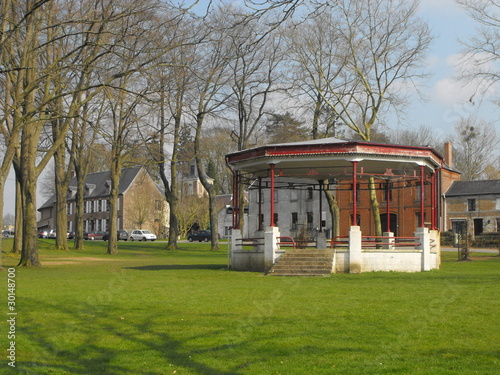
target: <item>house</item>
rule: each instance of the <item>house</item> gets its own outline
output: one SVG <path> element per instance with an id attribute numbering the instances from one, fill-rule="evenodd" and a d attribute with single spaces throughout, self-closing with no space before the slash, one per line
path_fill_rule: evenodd
<path id="1" fill-rule="evenodd" d="M 215 208 L 218 213 L 218 230 L 219 238 L 229 238 L 230 232 L 232 228 L 233 212 L 233 203 L 232 194 L 225 194 L 216 196 Z M 244 222 L 242 232 L 245 237 L 249 237 L 248 226 L 249 214 L 248 199 L 248 192 L 244 192 L 246 203 L 244 210 Z"/>
<path id="2" fill-rule="evenodd" d="M 122 170 L 119 186 L 117 229 L 124 229 L 128 231 L 136 228 L 152 230 L 161 237 L 168 232 L 169 207 L 161 190 L 143 167 L 135 167 Z M 84 231 L 106 231 L 109 226 L 109 201 L 111 185 L 110 171 L 88 174 L 85 181 L 84 200 Z M 55 196 L 53 196 L 38 209 L 40 213 L 39 229 L 55 229 Z M 67 230 L 72 232 L 75 228 L 76 194 L 76 177 L 73 177 L 69 184 L 67 199 Z"/>
<path id="3" fill-rule="evenodd" d="M 451 229 L 455 233 L 464 233 L 465 229 L 473 237 L 483 234 L 500 232 L 500 180 L 480 180 L 478 181 L 455 181 L 444 194 L 446 215 L 446 226 L 442 229 L 447 230 Z"/>
<path id="4" fill-rule="evenodd" d="M 180 183 L 180 192 L 179 196 L 182 198 L 195 196 L 199 198 L 208 197 L 208 193 L 202 184 L 199 178 L 196 162 L 194 160 L 189 163 L 189 170 L 187 174 L 180 173 L 179 179 Z M 214 179 L 207 177 L 209 183 L 213 184 Z"/>

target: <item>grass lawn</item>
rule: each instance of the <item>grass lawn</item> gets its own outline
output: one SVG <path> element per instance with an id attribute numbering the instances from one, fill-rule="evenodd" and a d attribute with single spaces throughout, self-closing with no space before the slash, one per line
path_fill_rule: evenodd
<path id="1" fill-rule="evenodd" d="M 143 374 L 232 374 L 497 374 L 500 368 L 500 258 L 490 254 L 474 254 L 473 262 L 456 262 L 456 253 L 443 253 L 442 270 L 422 273 L 368 273 L 359 275 L 337 274 L 327 278 L 266 277 L 259 273 L 227 271 L 227 252 L 209 252 L 207 244 L 181 244 L 181 250 L 165 251 L 162 243 L 120 242 L 118 256 L 105 255 L 105 242 L 86 242 L 86 250 L 63 252 L 52 250 L 52 240 L 40 240 L 41 269 L 16 268 L 16 368 L 9 368 L 5 350 L 0 365 L 0 374 L 90 374 L 94 375 Z M 2 272 L 2 309 L 7 317 L 7 272 Z M 18 257 L 3 253 L 3 263 L 6 268 L 17 265 Z M 3 349 L 9 348 L 8 326 L 4 324 L 0 341 Z M 3 249 L 11 248 L 7 239 Z"/>

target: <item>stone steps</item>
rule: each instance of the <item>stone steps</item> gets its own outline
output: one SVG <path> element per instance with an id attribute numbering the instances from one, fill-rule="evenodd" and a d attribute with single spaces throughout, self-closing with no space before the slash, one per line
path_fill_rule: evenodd
<path id="1" fill-rule="evenodd" d="M 269 275 L 278 276 L 331 276 L 333 265 L 333 250 L 329 249 L 325 250 L 311 249 L 289 249 L 282 255 L 268 273 Z"/>

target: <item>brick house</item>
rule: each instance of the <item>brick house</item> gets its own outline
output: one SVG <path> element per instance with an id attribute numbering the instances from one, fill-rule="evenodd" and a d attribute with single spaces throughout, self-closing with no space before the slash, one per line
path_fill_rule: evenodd
<path id="1" fill-rule="evenodd" d="M 444 230 L 451 230 L 455 233 L 461 233 L 465 230 L 474 237 L 483 234 L 500 232 L 500 180 L 482 180 L 478 181 L 455 181 L 444 194 L 446 215 L 446 225 Z"/>
<path id="2" fill-rule="evenodd" d="M 161 237 L 168 232 L 169 207 L 161 190 L 144 168 L 140 167 L 122 169 L 119 186 L 118 209 L 118 219 L 117 228 L 129 231 L 136 228 L 151 230 Z M 109 226 L 109 200 L 111 184 L 108 171 L 88 174 L 85 181 L 84 202 L 84 231 L 106 231 Z M 53 196 L 39 208 L 40 218 L 38 225 L 39 230 L 55 228 L 55 196 Z M 68 231 L 73 231 L 75 227 L 76 195 L 76 177 L 70 181 L 67 198 L 67 225 Z"/>

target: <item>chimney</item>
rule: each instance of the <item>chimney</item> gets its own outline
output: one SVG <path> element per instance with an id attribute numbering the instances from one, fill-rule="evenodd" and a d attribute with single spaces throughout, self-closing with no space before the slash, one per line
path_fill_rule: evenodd
<path id="1" fill-rule="evenodd" d="M 444 160 L 447 165 L 451 168 L 453 167 L 453 147 L 451 142 L 448 142 L 444 143 Z"/>

